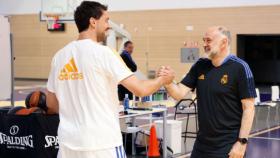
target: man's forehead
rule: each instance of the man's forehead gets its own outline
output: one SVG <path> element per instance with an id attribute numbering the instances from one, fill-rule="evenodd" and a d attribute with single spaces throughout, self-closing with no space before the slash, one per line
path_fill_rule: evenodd
<path id="1" fill-rule="evenodd" d="M 102 11 L 103 14 L 102 15 L 103 18 L 109 18 L 109 15 L 107 11 Z"/>
<path id="2" fill-rule="evenodd" d="M 204 38 L 212 38 L 216 36 L 217 34 L 218 36 L 219 31 L 218 33 L 218 28 L 214 27 L 212 27 L 208 29 L 204 35 Z"/>

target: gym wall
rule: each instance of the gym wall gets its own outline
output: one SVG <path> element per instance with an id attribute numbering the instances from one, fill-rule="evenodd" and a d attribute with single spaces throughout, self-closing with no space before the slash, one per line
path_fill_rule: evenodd
<path id="1" fill-rule="evenodd" d="M 8 20 L 9 19 L 5 17 L 0 15 L 0 24 L 1 28 L 0 33 L 0 64 L 1 62 L 0 71 L 0 86 L 2 90 L 1 92 L 0 90 L 0 100 L 4 100 L 9 99 L 11 98 L 12 88 L 11 89 L 12 79 L 11 65 L 12 61 L 11 56 L 10 29 L 10 24 Z"/>
<path id="2" fill-rule="evenodd" d="M 131 33 L 133 41 L 135 45 L 135 50 L 133 56 L 140 70 L 144 73 L 146 73 L 148 62 L 148 69 L 151 70 L 157 69 L 160 65 L 170 65 L 176 71 L 176 79 L 179 81 L 188 71 L 192 64 L 180 63 L 180 49 L 183 45 L 184 41 L 193 41 L 199 43 L 201 54 L 203 51 L 202 44 L 202 37 L 207 28 L 214 25 L 224 25 L 230 29 L 232 34 L 232 45 L 231 50 L 236 55 L 236 34 L 280 34 L 280 5 L 276 6 L 242 7 L 216 8 L 202 9 L 181 9 L 171 10 L 137 11 L 110 12 L 112 21 L 120 24 L 124 24 L 126 29 Z M 13 47 L 16 58 L 15 65 L 15 78 L 35 78 L 46 79 L 48 76 L 52 56 L 61 48 L 69 42 L 76 39 L 78 33 L 74 23 L 66 23 L 66 32 L 48 32 L 46 22 L 40 22 L 38 14 L 32 14 L 28 15 L 14 15 L 11 19 L 11 28 L 13 35 Z M 193 26 L 193 31 L 187 31 L 186 26 Z"/>

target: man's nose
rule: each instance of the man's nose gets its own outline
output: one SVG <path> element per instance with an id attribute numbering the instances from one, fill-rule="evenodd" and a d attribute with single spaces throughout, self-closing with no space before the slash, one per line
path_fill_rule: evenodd
<path id="1" fill-rule="evenodd" d="M 110 26 L 108 27 L 107 27 L 106 31 L 107 29 L 107 31 L 112 30 L 112 27 Z"/>
<path id="2" fill-rule="evenodd" d="M 206 47 L 207 45 L 207 43 L 205 42 L 203 42 L 203 46 Z"/>

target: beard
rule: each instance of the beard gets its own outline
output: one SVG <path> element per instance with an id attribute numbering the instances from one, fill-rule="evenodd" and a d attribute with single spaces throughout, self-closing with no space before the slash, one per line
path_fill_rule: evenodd
<path id="1" fill-rule="evenodd" d="M 104 42 L 102 43 L 106 42 L 106 36 L 107 38 L 106 32 L 99 32 L 97 35 L 97 42 Z"/>
<path id="2" fill-rule="evenodd" d="M 109 26 L 108 28 L 107 28 L 104 30 L 97 29 L 97 42 L 102 43 L 106 43 L 106 40 L 109 34 L 110 30 Z"/>
<path id="3" fill-rule="evenodd" d="M 210 59 L 213 59 L 214 58 L 217 53 L 218 55 L 218 51 L 217 48 L 212 48 L 212 49 L 208 47 L 205 47 L 204 49 L 206 57 Z"/>
<path id="4" fill-rule="evenodd" d="M 213 59 L 214 58 L 217 53 L 218 55 L 218 51 L 210 51 L 209 55 L 208 55 L 210 59 Z"/>

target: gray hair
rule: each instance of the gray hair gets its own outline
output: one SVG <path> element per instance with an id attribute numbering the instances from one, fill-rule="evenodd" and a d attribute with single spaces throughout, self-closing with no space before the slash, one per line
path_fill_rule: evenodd
<path id="1" fill-rule="evenodd" d="M 229 30 L 227 28 L 223 26 L 219 26 L 218 29 L 219 32 L 227 37 L 228 41 L 228 45 L 232 44 L 231 43 L 231 34 Z"/>

